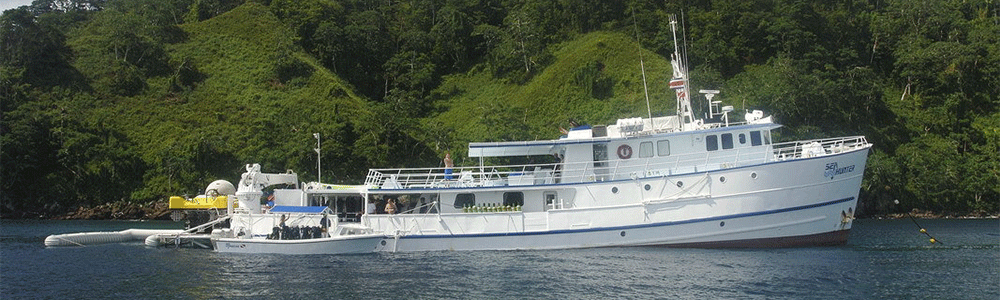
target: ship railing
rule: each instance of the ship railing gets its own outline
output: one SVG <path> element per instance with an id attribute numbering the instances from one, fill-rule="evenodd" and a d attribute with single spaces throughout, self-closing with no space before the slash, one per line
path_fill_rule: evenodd
<path id="1" fill-rule="evenodd" d="M 438 188 L 486 187 L 497 186 L 516 186 L 601 181 L 662 176 L 719 169 L 732 166 L 766 162 L 769 156 L 761 152 L 737 151 L 723 155 L 697 154 L 624 160 L 610 160 L 593 162 L 482 166 L 464 167 L 455 167 L 450 174 L 443 168 L 371 169 L 364 184 L 372 188 L 391 189 Z"/>
<path id="2" fill-rule="evenodd" d="M 620 160 L 610 160 L 594 162 L 483 166 L 463 167 L 455 167 L 450 174 L 441 168 L 371 169 L 366 180 L 366 185 L 373 188 L 391 189 L 438 188 L 486 187 L 497 186 L 516 186 L 601 181 L 662 176 L 675 174 L 707 171 L 734 166 L 766 162 L 769 156 L 759 152 L 736 151 L 725 155 L 701 154 L 677 155 L 666 158 L 631 159 L 626 161 Z"/>
<path id="3" fill-rule="evenodd" d="M 798 141 L 774 144 L 767 147 L 742 148 L 681 155 L 658 156 L 646 158 L 619 159 L 591 162 L 456 167 L 452 168 L 424 168 L 370 169 L 365 184 L 371 188 L 392 189 L 437 188 L 453 188 L 532 185 L 602 181 L 664 176 L 710 171 L 790 159 L 805 158 L 845 152 L 870 146 L 863 136 Z"/>
<path id="4" fill-rule="evenodd" d="M 556 163 L 543 164 L 508 165 L 441 168 L 411 168 L 389 169 L 370 169 L 365 184 L 370 187 L 374 187 L 386 189 L 419 188 L 467 187 L 480 186 L 495 186 L 506 185 L 513 180 L 515 184 L 530 180 L 533 184 L 537 180 L 552 182 L 554 172 L 559 168 L 560 164 Z M 550 174 L 547 176 L 540 176 L 540 174 Z"/>
<path id="5" fill-rule="evenodd" d="M 865 148 L 870 146 L 864 136 L 852 136 L 848 137 L 806 140 L 778 143 L 772 145 L 774 155 L 773 160 L 780 161 L 785 160 L 816 157 L 840 153 Z"/>

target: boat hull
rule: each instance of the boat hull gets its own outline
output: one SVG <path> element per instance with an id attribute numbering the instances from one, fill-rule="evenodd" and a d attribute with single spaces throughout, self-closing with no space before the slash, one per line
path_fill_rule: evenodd
<path id="1" fill-rule="evenodd" d="M 800 159 L 696 173 L 587 185 L 576 192 L 577 201 L 622 202 L 601 207 L 550 210 L 536 213 L 446 214 L 439 216 L 373 216 L 364 220 L 378 232 L 396 232 L 378 243 L 375 251 L 495 250 L 559 249 L 620 246 L 715 247 L 775 247 L 840 245 L 846 243 L 856 207 L 868 149 L 807 159 Z M 705 178 L 701 191 L 669 197 L 645 191 L 664 190 L 682 180 L 691 186 L 699 178 Z M 507 230 L 496 230 L 506 222 Z M 836 169 L 851 166 L 840 173 Z M 594 197 L 581 200 L 580 195 Z M 409 228 L 419 228 L 424 231 L 417 232 Z M 469 228 L 482 228 L 479 233 Z M 485 221 L 474 223 L 477 218 Z"/>
<path id="2" fill-rule="evenodd" d="M 350 236 L 339 236 L 322 238 L 295 240 L 238 239 L 234 238 L 212 238 L 212 244 L 217 252 L 230 253 L 291 254 L 303 255 L 312 254 L 357 254 L 374 252 L 378 243 L 383 239 L 383 235 L 354 235 Z"/>
<path id="3" fill-rule="evenodd" d="M 856 201 L 852 198 L 831 201 L 815 207 L 802 207 L 792 208 L 787 211 L 766 211 L 744 216 L 737 215 L 629 226 L 572 230 L 558 230 L 535 232 L 445 235 L 410 235 L 384 238 L 376 247 L 376 251 L 396 252 L 450 250 L 518 250 L 561 249 L 622 246 L 656 246 L 718 248 L 733 247 L 788 247 L 841 245 L 845 243 L 850 229 L 850 222 L 843 222 L 839 211 L 847 207 L 853 207 Z"/>

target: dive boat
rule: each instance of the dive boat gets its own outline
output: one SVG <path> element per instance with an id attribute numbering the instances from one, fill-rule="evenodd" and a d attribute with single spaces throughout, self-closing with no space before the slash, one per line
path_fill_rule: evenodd
<path id="1" fill-rule="evenodd" d="M 675 46 L 671 87 L 676 92 L 677 114 L 673 116 L 619 119 L 614 125 L 574 127 L 558 140 L 469 143 L 468 156 L 480 164 L 462 167 L 370 169 L 363 185 L 334 185 L 311 182 L 300 187 L 290 175 L 260 173 L 258 165 L 248 165 L 235 196 L 239 209 L 230 208 L 231 228 L 212 232 L 216 252 L 316 253 L 348 253 L 378 251 L 493 250 L 557 249 L 623 246 L 710 247 L 780 247 L 838 245 L 846 243 L 851 228 L 870 143 L 862 136 L 772 143 L 772 131 L 780 127 L 758 110 L 746 112 L 742 121 L 729 121 L 733 108 L 711 100 L 719 91 L 701 91 L 710 103 L 707 119 L 696 119 L 691 109 L 687 69 Z M 274 190 L 276 206 L 323 207 L 327 213 L 297 213 L 265 212 L 259 203 L 265 186 L 282 182 L 295 187 Z M 273 236 L 287 226 L 310 227 L 327 226 L 329 232 L 313 238 L 286 240 Z M 490 165 L 484 162 L 505 157 L 548 159 L 551 163 Z M 321 224 L 325 215 L 336 216 L 330 225 Z"/>
<path id="2" fill-rule="evenodd" d="M 300 185 L 294 172 L 275 174 L 262 173 L 258 164 L 246 165 L 247 172 L 243 174 L 233 196 L 237 201 L 227 201 L 226 215 L 230 226 L 213 230 L 210 239 L 212 246 L 217 252 L 289 254 L 350 254 L 375 252 L 378 243 L 385 239 L 385 235 L 360 225 L 359 210 L 362 200 L 357 194 L 364 194 L 365 188 L 360 186 L 348 186 L 311 183 Z M 265 187 L 271 189 L 268 204 L 261 205 Z M 344 194 L 338 199 L 334 198 L 339 194 L 326 193 L 323 191 L 338 191 Z"/>

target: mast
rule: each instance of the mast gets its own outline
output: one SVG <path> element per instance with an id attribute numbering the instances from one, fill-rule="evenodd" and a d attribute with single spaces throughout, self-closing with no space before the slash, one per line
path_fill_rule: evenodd
<path id="1" fill-rule="evenodd" d="M 635 17 L 634 7 L 632 7 L 633 24 L 636 36 L 637 47 L 640 60 L 641 73 L 642 75 L 644 92 L 646 101 L 648 118 L 650 119 L 650 122 L 652 122 L 652 117 L 649 99 L 648 90 L 646 83 L 646 78 L 645 74 L 641 43 L 639 41 L 639 34 Z"/>
<path id="2" fill-rule="evenodd" d="M 680 54 L 676 33 L 676 25 L 677 23 L 675 15 L 670 15 L 670 24 L 672 31 L 675 50 L 671 57 L 671 61 L 673 73 L 673 77 L 669 83 L 670 88 L 675 90 L 677 102 L 676 108 L 677 112 L 676 114 L 680 119 L 678 131 L 693 129 L 692 123 L 694 120 L 689 97 L 688 71 Z"/>

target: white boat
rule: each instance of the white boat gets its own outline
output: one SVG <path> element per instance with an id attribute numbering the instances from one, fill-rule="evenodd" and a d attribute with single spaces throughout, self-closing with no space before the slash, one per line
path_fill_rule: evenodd
<path id="1" fill-rule="evenodd" d="M 377 244 L 386 237 L 380 234 L 372 234 L 370 229 L 357 226 L 341 225 L 338 232 L 333 234 L 311 238 L 289 240 L 252 238 L 228 238 L 220 237 L 212 239 L 213 246 L 218 252 L 247 253 L 292 254 L 350 254 L 371 253 L 375 251 Z M 356 232 L 349 231 L 356 230 Z"/>
<path id="2" fill-rule="evenodd" d="M 861 136 L 773 143 L 771 132 L 780 127 L 759 111 L 747 112 L 741 122 L 729 122 L 730 105 L 718 109 L 719 102 L 710 100 L 718 91 L 704 91 L 709 102 L 709 119 L 696 119 L 691 109 L 687 70 L 676 51 L 672 59 L 674 78 L 669 85 L 677 92 L 677 112 L 675 116 L 621 119 L 611 126 L 578 126 L 557 140 L 475 143 L 468 145 L 468 156 L 479 161 L 479 165 L 450 168 L 370 169 L 363 185 L 348 186 L 308 183 L 301 187 L 290 178 L 275 181 L 270 177 L 284 174 L 262 174 L 257 166 L 248 166 L 235 197 L 240 203 L 229 229 L 212 240 L 219 252 L 328 253 L 379 251 L 494 250 L 558 249 L 621 246 L 719 247 L 776 247 L 838 245 L 847 242 L 870 144 Z M 278 206 L 325 206 L 338 218 L 332 228 L 361 228 L 357 230 L 333 230 L 332 237 L 287 241 L 267 239 L 283 214 L 259 213 L 261 190 L 266 185 L 283 181 L 296 187 L 274 190 Z M 486 165 L 486 158 L 532 157 L 552 163 L 521 165 Z M 320 215 L 294 215 L 297 226 L 320 226 Z M 381 207 L 389 198 L 399 203 L 401 214 L 386 214 Z M 374 214 L 363 211 L 366 202 L 380 206 Z"/>
<path id="3" fill-rule="evenodd" d="M 357 212 L 348 215 L 344 212 L 352 209 L 357 210 L 363 202 L 359 196 L 345 196 L 341 199 L 323 199 L 330 194 L 316 193 L 313 189 L 320 185 L 330 191 L 335 186 L 310 183 L 300 190 L 296 173 L 271 174 L 261 173 L 259 164 L 247 165 L 247 172 L 243 174 L 234 196 L 228 198 L 239 201 L 228 201 L 226 213 L 230 227 L 214 229 L 210 236 L 211 245 L 217 252 L 296 254 L 341 254 L 370 253 L 376 251 L 376 247 L 386 236 L 360 224 Z M 260 202 L 265 187 L 285 184 L 286 188 L 273 189 L 273 206 L 262 206 Z M 361 193 L 364 189 L 358 186 L 336 186 L 339 191 L 348 191 L 352 194 Z M 308 203 L 306 195 L 312 201 L 312 206 Z"/>

